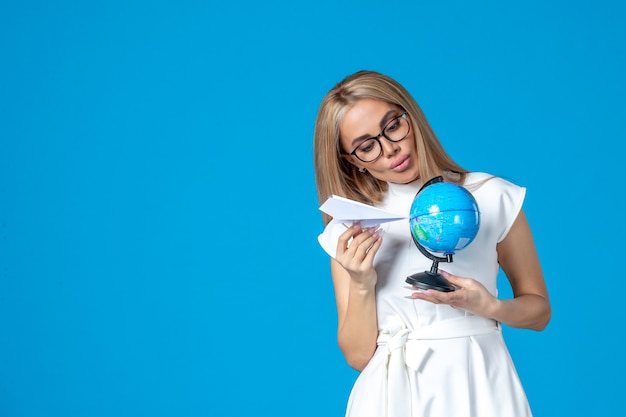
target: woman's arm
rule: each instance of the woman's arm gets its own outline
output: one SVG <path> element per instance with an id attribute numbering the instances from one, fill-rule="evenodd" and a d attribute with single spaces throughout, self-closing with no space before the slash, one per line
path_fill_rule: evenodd
<path id="1" fill-rule="evenodd" d="M 358 225 L 354 225 L 344 232 L 339 239 L 338 244 L 336 258 L 331 260 L 331 270 L 335 292 L 338 316 L 338 343 L 349 365 L 359 371 L 363 370 L 371 358 L 376 348 L 376 341 L 378 334 L 375 294 L 377 275 L 373 267 L 373 259 L 382 241 L 381 235 L 370 229 L 363 229 Z"/>
<path id="2" fill-rule="evenodd" d="M 493 310 L 490 316 L 495 319 L 512 327 L 527 328 L 537 330 L 543 330 L 551 319 L 551 308 L 544 278 L 532 235 L 525 213 L 521 211 L 505 239 L 497 245 L 498 260 L 511 285 L 514 297 L 512 300 L 496 300 Z"/>

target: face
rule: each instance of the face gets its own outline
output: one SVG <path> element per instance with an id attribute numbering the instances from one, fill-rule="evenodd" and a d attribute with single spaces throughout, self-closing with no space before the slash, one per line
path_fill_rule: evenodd
<path id="1" fill-rule="evenodd" d="M 340 123 L 340 145 L 345 152 L 349 154 L 368 139 L 379 135 L 392 119 L 403 114 L 404 110 L 397 106 L 382 101 L 370 99 L 361 99 L 350 108 L 344 116 Z M 403 140 L 395 142 L 389 140 L 382 135 L 378 138 L 382 146 L 382 154 L 372 162 L 363 162 L 353 155 L 342 155 L 358 168 L 365 168 L 371 175 L 380 180 L 395 183 L 410 183 L 419 176 L 415 138 L 412 126 L 409 133 Z"/>

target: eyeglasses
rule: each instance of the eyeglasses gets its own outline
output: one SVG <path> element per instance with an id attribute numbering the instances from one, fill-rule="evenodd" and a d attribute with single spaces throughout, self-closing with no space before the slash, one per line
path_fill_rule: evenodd
<path id="1" fill-rule="evenodd" d="M 377 136 L 366 139 L 351 152 L 349 154 L 354 156 L 363 162 L 372 162 L 379 158 L 383 152 L 383 148 L 380 139 L 381 135 L 391 142 L 397 142 L 401 141 L 407 137 L 410 131 L 410 125 L 407 118 L 407 111 L 389 121 Z"/>

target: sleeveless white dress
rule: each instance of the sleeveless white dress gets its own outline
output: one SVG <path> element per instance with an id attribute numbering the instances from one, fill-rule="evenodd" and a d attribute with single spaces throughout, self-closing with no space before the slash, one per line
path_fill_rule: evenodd
<path id="1" fill-rule="evenodd" d="M 532 415 L 526 396 L 502 336 L 499 323 L 448 306 L 407 298 L 412 292 L 405 280 L 407 276 L 430 269 L 432 262 L 419 252 L 412 241 L 408 220 L 384 223 L 383 243 L 374 261 L 378 277 L 376 296 L 379 332 L 378 346 L 372 359 L 356 380 L 348 401 L 346 416 L 357 417 L 524 417 Z M 469 173 L 465 184 L 477 201 L 481 217 L 479 233 L 471 244 L 454 255 L 452 263 L 440 263 L 439 268 L 456 275 L 478 279 L 492 294 L 497 295 L 496 279 L 499 271 L 496 244 L 504 239 L 521 209 L 526 190 L 501 178 L 482 173 Z M 391 184 L 380 208 L 408 217 L 413 198 L 422 185 L 420 180 L 410 184 Z M 338 237 L 346 229 L 346 225 L 330 222 L 318 239 L 322 247 L 331 257 L 335 256 Z"/>

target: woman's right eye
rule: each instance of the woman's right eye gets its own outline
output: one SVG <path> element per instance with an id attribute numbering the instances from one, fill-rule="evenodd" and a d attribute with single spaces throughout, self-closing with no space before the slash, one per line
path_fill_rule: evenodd
<path id="1" fill-rule="evenodd" d="M 374 146 L 374 140 L 367 140 L 369 141 L 365 141 L 359 148 L 360 151 L 365 153 L 370 152 L 373 150 Z"/>

